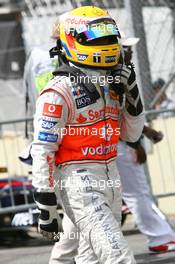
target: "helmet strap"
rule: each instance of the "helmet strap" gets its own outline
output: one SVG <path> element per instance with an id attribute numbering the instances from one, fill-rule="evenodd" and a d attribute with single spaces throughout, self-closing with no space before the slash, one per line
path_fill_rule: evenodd
<path id="1" fill-rule="evenodd" d="M 62 50 L 61 42 L 59 38 L 57 41 L 57 46 L 52 48 L 49 50 L 50 58 L 55 58 L 53 57 L 58 56 L 58 60 L 61 65 L 64 64 L 69 64 L 68 60 L 67 59 L 63 53 Z"/>

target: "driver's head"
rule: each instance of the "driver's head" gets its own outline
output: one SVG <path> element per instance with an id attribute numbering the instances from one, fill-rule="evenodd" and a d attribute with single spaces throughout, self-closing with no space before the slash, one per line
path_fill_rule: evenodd
<path id="1" fill-rule="evenodd" d="M 120 55 L 121 46 L 118 42 L 120 35 L 118 28 L 114 20 L 110 16 L 107 11 L 97 7 L 93 6 L 85 6 L 74 9 L 60 17 L 59 28 L 59 36 L 61 43 L 63 51 L 68 61 L 81 66 L 91 67 L 98 68 L 108 68 L 115 67 L 118 63 Z"/>

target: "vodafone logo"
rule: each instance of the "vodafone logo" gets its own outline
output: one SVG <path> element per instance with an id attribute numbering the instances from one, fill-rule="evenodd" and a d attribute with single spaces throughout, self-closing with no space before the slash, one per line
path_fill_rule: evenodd
<path id="1" fill-rule="evenodd" d="M 101 144 L 100 146 L 94 147 L 87 147 L 81 148 L 83 156 L 88 156 L 103 155 L 110 154 L 114 153 L 116 156 L 117 148 L 117 144 L 112 144 L 105 146 Z"/>
<path id="2" fill-rule="evenodd" d="M 51 111 L 51 113 L 55 112 L 56 108 L 55 105 L 49 105 L 48 109 L 50 113 Z"/>
<path id="3" fill-rule="evenodd" d="M 44 105 L 43 111 L 43 115 L 46 116 L 56 118 L 61 118 L 62 114 L 62 105 L 59 105 L 46 103 Z"/>
<path id="4" fill-rule="evenodd" d="M 87 19 L 84 17 L 76 17 L 78 18 L 74 17 L 70 17 L 65 20 L 65 24 L 69 24 L 73 25 L 71 24 L 78 25 L 87 24 L 87 23 L 91 21 L 92 20 Z"/>

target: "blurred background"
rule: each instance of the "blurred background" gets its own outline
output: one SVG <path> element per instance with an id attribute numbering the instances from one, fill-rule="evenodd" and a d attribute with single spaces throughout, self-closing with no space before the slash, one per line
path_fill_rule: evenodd
<path id="1" fill-rule="evenodd" d="M 124 32 L 127 37 L 136 37 L 140 38 L 139 43 L 133 47 L 134 51 L 134 56 L 133 61 L 136 67 L 138 81 L 142 94 L 145 106 L 147 121 L 150 126 L 163 132 L 165 138 L 157 145 L 153 146 L 152 142 L 145 140 L 145 144 L 148 155 L 148 160 L 145 166 L 147 176 L 154 198 L 164 212 L 169 215 L 175 217 L 175 210 L 174 208 L 175 200 L 175 127 L 175 0 L 98 0 L 94 1 L 70 0 L 0 0 L 0 120 L 0 222 L 2 226 L 7 225 L 11 225 L 11 221 L 17 213 L 23 212 L 27 213 L 35 208 L 31 194 L 31 170 L 30 166 L 24 165 L 19 161 L 18 157 L 21 152 L 27 145 L 29 141 L 29 137 L 26 132 L 26 123 L 30 123 L 32 117 L 26 115 L 26 94 L 23 87 L 23 75 L 25 62 L 33 47 L 45 44 L 52 43 L 55 45 L 54 41 L 50 38 L 53 24 L 58 18 L 60 14 L 79 6 L 93 4 L 97 6 L 107 8 L 119 26 L 120 30 Z M 170 109 L 168 103 L 161 109 L 155 108 L 162 95 L 166 95 L 165 100 L 173 105 Z M 21 224 L 18 217 L 14 225 L 18 224 L 23 226 L 30 224 L 30 218 L 23 215 L 23 220 Z M 165 82 L 161 86 L 158 92 L 153 89 L 153 85 L 160 77 Z"/>

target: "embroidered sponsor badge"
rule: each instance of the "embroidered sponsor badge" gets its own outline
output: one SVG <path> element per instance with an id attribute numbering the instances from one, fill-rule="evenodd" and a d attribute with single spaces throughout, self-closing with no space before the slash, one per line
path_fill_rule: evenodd
<path id="1" fill-rule="evenodd" d="M 93 54 L 93 62 L 96 63 L 101 63 L 101 53 L 97 52 L 96 52 L 94 53 Z"/>
<path id="2" fill-rule="evenodd" d="M 116 61 L 116 56 L 106 56 L 105 59 L 105 63 L 111 63 Z"/>
<path id="3" fill-rule="evenodd" d="M 38 138 L 40 141 L 51 142 L 57 142 L 58 136 L 59 135 L 43 132 L 39 132 Z"/>
<path id="4" fill-rule="evenodd" d="M 42 124 L 42 128 L 47 129 L 52 129 L 57 123 L 58 122 L 53 122 L 48 120 L 44 120 L 43 118 Z"/>
<path id="5" fill-rule="evenodd" d="M 77 86 L 79 87 L 75 87 L 72 92 L 73 96 L 79 96 L 84 94 L 84 91 L 81 87 Z"/>
<path id="6" fill-rule="evenodd" d="M 91 101 L 91 98 L 87 95 L 80 97 L 76 99 L 75 100 L 77 108 L 78 109 L 82 108 L 94 103 L 92 99 Z"/>
<path id="7" fill-rule="evenodd" d="M 81 61 L 85 61 L 87 59 L 88 55 L 86 54 L 77 54 L 78 60 Z"/>
<path id="8" fill-rule="evenodd" d="M 43 111 L 43 115 L 45 116 L 57 118 L 61 118 L 62 112 L 62 105 L 59 105 L 46 103 L 44 105 Z"/>

